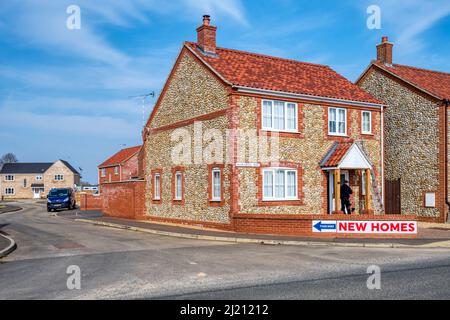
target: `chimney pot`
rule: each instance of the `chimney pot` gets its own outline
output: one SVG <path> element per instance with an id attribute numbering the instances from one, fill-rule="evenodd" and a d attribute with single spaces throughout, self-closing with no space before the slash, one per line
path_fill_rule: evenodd
<path id="1" fill-rule="evenodd" d="M 210 25 L 210 16 L 208 15 L 203 15 L 203 25 L 208 26 Z"/>
<path id="2" fill-rule="evenodd" d="M 382 39 L 382 43 L 388 42 L 388 36 L 383 36 Z"/>

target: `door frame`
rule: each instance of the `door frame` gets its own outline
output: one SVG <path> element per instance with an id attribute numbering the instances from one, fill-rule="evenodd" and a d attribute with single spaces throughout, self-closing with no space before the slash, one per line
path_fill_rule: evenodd
<path id="1" fill-rule="evenodd" d="M 327 202 L 328 214 L 332 214 L 333 211 L 335 211 L 334 190 L 334 170 L 328 170 L 328 177 L 327 182 L 328 180 L 327 193 Z M 344 179 L 348 181 L 349 181 L 350 174 L 349 176 L 349 170 L 344 169 L 340 171 L 341 176 L 344 175 Z M 341 179 L 342 184 L 344 180 Z"/>

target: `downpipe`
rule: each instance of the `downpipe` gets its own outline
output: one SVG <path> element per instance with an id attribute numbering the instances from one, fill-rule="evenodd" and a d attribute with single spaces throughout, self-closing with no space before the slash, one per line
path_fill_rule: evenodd
<path id="1" fill-rule="evenodd" d="M 445 127 L 445 176 L 445 182 L 446 180 L 445 189 L 445 201 L 448 207 L 447 218 L 447 223 L 450 223 L 450 203 L 448 199 L 448 141 L 448 129 L 449 131 L 448 124 L 448 113 L 449 109 L 450 101 L 449 99 L 445 99 L 443 100 L 445 107 L 445 122 L 446 120 Z"/>

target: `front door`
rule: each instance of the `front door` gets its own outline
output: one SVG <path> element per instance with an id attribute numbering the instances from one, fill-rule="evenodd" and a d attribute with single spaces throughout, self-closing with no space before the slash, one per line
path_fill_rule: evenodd
<path id="1" fill-rule="evenodd" d="M 334 171 L 330 170 L 328 173 L 328 213 L 330 214 L 337 209 L 335 207 L 334 186 Z M 341 175 L 341 185 L 345 180 L 349 181 L 349 172 L 346 170 L 341 170 L 340 177 Z M 339 210 L 342 208 L 338 208 Z"/>
<path id="2" fill-rule="evenodd" d="M 33 188 L 33 198 L 35 199 L 39 199 L 40 197 L 40 188 Z"/>

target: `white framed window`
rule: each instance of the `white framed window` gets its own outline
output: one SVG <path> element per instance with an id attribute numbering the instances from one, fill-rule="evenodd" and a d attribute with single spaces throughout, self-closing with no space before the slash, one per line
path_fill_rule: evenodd
<path id="1" fill-rule="evenodd" d="M 63 181 L 64 179 L 64 175 L 62 174 L 57 174 L 54 176 L 54 180 L 57 181 Z"/>
<path id="2" fill-rule="evenodd" d="M 298 106 L 296 103 L 280 101 L 276 100 L 262 100 L 262 110 L 261 114 L 262 118 L 262 129 L 270 131 L 293 132 L 298 132 Z"/>
<path id="3" fill-rule="evenodd" d="M 177 171 L 175 174 L 175 200 L 182 200 L 182 184 L 183 174 L 181 171 Z"/>
<path id="4" fill-rule="evenodd" d="M 160 193 L 161 187 L 161 177 L 159 173 L 156 173 L 154 176 L 154 199 L 156 200 L 160 200 L 161 198 L 161 191 Z"/>
<path id="5" fill-rule="evenodd" d="M 15 193 L 15 192 L 14 188 L 8 187 L 6 188 L 5 189 L 5 195 L 14 195 Z"/>
<path id="6" fill-rule="evenodd" d="M 436 205 L 435 193 L 433 192 L 426 192 L 425 195 L 425 207 L 434 208 Z"/>
<path id="7" fill-rule="evenodd" d="M 27 186 L 27 179 L 23 179 L 23 187 L 26 188 Z"/>
<path id="8" fill-rule="evenodd" d="M 42 175 L 38 175 L 34 178 L 39 181 L 43 179 L 43 176 Z"/>
<path id="9" fill-rule="evenodd" d="M 6 175 L 5 176 L 5 181 L 13 181 L 15 180 L 15 176 L 10 174 Z"/>
<path id="10" fill-rule="evenodd" d="M 298 173 L 296 169 L 286 168 L 268 168 L 263 170 L 263 200 L 294 200 L 298 199 L 297 188 L 297 175 Z"/>
<path id="11" fill-rule="evenodd" d="M 212 175 L 211 179 L 212 183 L 212 189 L 211 200 L 214 201 L 221 201 L 221 172 L 220 168 L 213 168 L 211 173 Z"/>
<path id="12" fill-rule="evenodd" d="M 101 171 L 101 177 L 106 177 L 106 168 L 102 168 Z"/>
<path id="13" fill-rule="evenodd" d="M 117 166 L 115 167 L 114 168 L 114 174 L 117 175 L 119 174 L 119 167 Z"/>
<path id="14" fill-rule="evenodd" d="M 347 110 L 343 108 L 329 107 L 328 110 L 328 131 L 329 135 L 346 136 L 347 132 Z"/>
<path id="15" fill-rule="evenodd" d="M 363 134 L 371 134 L 372 132 L 372 112 L 370 111 L 362 111 L 361 116 L 361 130 Z"/>

